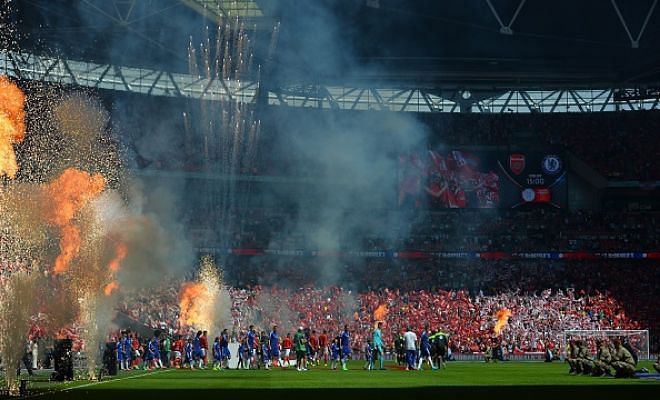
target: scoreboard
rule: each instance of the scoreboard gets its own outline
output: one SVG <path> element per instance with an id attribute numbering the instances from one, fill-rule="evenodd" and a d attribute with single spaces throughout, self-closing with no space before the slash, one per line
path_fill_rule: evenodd
<path id="1" fill-rule="evenodd" d="M 560 152 L 524 152 L 484 151 L 476 152 L 462 149 L 440 150 L 429 149 L 399 156 L 398 194 L 399 206 L 435 209 L 450 208 L 494 208 L 547 207 L 565 208 L 567 203 L 567 186 L 564 159 Z"/>

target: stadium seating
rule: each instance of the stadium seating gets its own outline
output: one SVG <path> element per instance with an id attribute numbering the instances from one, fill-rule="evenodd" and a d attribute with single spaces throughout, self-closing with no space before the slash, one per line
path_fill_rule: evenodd
<path id="1" fill-rule="evenodd" d="M 649 307 L 653 290 L 644 280 L 644 273 L 657 274 L 657 269 L 648 269 L 635 265 L 578 263 L 564 266 L 525 262 L 507 266 L 506 270 L 496 263 L 488 262 L 476 265 L 456 264 L 424 279 L 424 270 L 417 277 L 412 266 L 399 265 L 392 267 L 411 279 L 396 290 L 385 287 L 401 278 L 386 274 L 390 279 L 381 281 L 379 289 L 353 291 L 333 286 L 318 288 L 310 282 L 298 289 L 280 288 L 269 283 L 243 288 L 230 288 L 232 322 L 228 320 L 227 327 L 239 333 L 252 323 L 265 330 L 275 323 L 285 331 L 292 331 L 300 325 L 337 333 L 346 322 L 352 328 L 355 348 L 361 348 L 374 323 L 374 312 L 379 305 L 385 304 L 388 310 L 385 321 L 388 342 L 409 324 L 420 330 L 424 322 L 451 333 L 451 347 L 456 352 L 467 353 L 480 350 L 493 335 L 496 311 L 503 308 L 511 310 L 513 315 L 501 338 L 511 349 L 524 352 L 543 351 L 549 342 L 558 347 L 563 331 L 569 329 L 646 329 L 657 330 L 659 322 Z M 159 294 L 146 294 L 125 300 L 122 310 L 154 328 L 172 327 L 175 331 L 186 332 L 177 321 L 178 311 L 175 281 Z M 489 291 L 429 288 L 431 284 L 458 279 L 450 285 L 458 287 L 479 275 L 481 280 L 472 286 L 486 285 Z M 634 290 L 619 279 L 622 273 L 637 284 Z M 564 285 L 542 290 L 533 290 L 553 283 Z M 653 337 L 652 350 L 659 342 Z"/>
<path id="2" fill-rule="evenodd" d="M 428 321 L 453 333 L 452 344 L 457 352 L 477 349 L 491 334 L 494 313 L 500 307 L 510 308 L 514 313 L 509 330 L 504 333 L 503 339 L 525 351 L 536 350 L 549 340 L 556 342 L 563 329 L 651 329 L 651 351 L 657 351 L 660 319 L 654 309 L 653 284 L 658 281 L 659 268 L 650 261 L 600 260 L 569 261 L 531 260 L 458 260 L 454 259 L 400 260 L 386 259 L 334 260 L 330 266 L 305 257 L 233 257 L 226 275 L 232 299 L 230 328 L 239 330 L 254 322 L 265 328 L 273 323 L 291 329 L 299 324 L 334 331 L 346 321 L 350 321 L 358 346 L 373 322 L 373 311 L 380 304 L 388 304 L 387 326 L 391 334 L 412 322 Z M 657 249 L 660 226 L 657 214 L 572 212 L 558 215 L 553 210 L 492 214 L 486 220 L 478 211 L 463 210 L 429 215 L 412 222 L 410 234 L 401 238 L 397 246 L 404 249 L 468 251 L 532 251 L 571 250 L 604 251 Z M 118 308 L 136 322 L 154 328 L 181 330 L 178 320 L 178 289 L 181 281 L 165 281 L 160 291 L 150 290 L 122 298 Z M 241 232 L 233 236 L 232 246 L 257 248 L 262 247 L 303 248 L 304 237 L 293 236 L 276 241 L 269 227 L 281 226 L 288 213 L 278 210 L 255 209 L 241 215 Z M 28 268 L 30 261 L 25 259 L 11 260 L 3 256 L 0 260 L 0 284 L 14 271 Z M 76 326 L 71 326 L 63 333 L 44 332 L 40 333 L 73 338 L 75 350 L 84 348 Z M 367 250 L 383 249 L 385 241 L 371 237 L 351 246 Z M 336 276 L 341 276 L 343 289 L 327 285 L 327 268 Z"/>

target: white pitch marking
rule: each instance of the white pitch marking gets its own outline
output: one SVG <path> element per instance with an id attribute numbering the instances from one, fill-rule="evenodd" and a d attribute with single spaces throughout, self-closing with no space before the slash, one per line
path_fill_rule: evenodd
<path id="1" fill-rule="evenodd" d="M 97 385 L 112 382 L 120 381 L 142 377 L 148 376 L 164 372 L 170 371 L 172 369 L 162 369 L 159 370 L 142 374 L 127 376 L 127 377 L 112 379 L 104 381 L 93 382 L 77 386 L 69 387 L 53 391 L 48 391 L 31 396 L 27 396 L 27 398 L 34 398 L 55 393 L 73 390 Z"/>

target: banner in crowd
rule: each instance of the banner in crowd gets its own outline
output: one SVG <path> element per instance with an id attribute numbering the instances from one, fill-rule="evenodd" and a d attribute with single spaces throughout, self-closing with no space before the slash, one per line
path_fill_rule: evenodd
<path id="1" fill-rule="evenodd" d="M 476 152 L 455 149 L 451 150 L 431 150 L 403 155 L 399 157 L 398 183 L 398 203 L 400 207 L 409 207 L 435 209 L 456 208 L 511 208 L 545 206 L 565 209 L 567 202 L 567 190 L 565 164 L 559 152 L 526 152 L 482 151 Z"/>
<path id="2" fill-rule="evenodd" d="M 379 250 L 367 251 L 344 251 L 328 252 L 308 250 L 248 249 L 238 248 L 230 249 L 208 248 L 198 248 L 199 253 L 218 253 L 245 256 L 319 257 L 344 257 L 402 259 L 468 259 L 501 260 L 512 259 L 516 260 L 529 259 L 571 260 L 608 259 L 660 259 L 660 252 L 582 252 L 578 251 L 570 252 L 476 252 L 444 251 L 440 252 Z"/>

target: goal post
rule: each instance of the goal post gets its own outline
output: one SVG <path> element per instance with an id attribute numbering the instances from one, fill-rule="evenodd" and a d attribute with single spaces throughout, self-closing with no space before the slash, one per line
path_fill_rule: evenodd
<path id="1" fill-rule="evenodd" d="M 650 344 L 649 330 L 564 330 L 562 337 L 562 350 L 561 355 L 565 359 L 567 346 L 570 340 L 574 339 L 578 339 L 586 341 L 588 350 L 595 356 L 597 351 L 595 343 L 596 339 L 607 339 L 611 341 L 617 339 L 625 340 L 630 344 L 637 354 L 639 360 L 650 360 L 649 346 Z"/>

